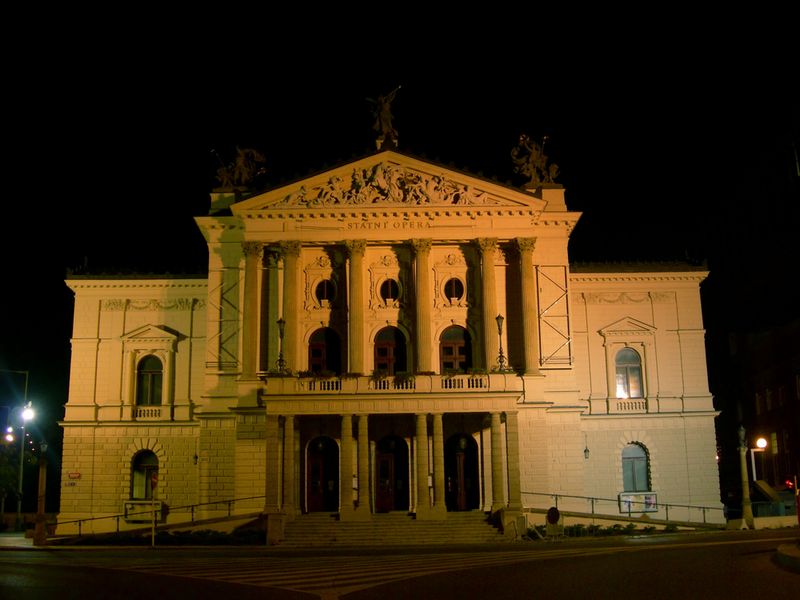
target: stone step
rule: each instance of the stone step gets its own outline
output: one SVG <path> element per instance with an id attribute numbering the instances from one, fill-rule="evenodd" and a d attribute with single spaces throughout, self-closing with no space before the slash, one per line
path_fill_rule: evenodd
<path id="1" fill-rule="evenodd" d="M 313 513 L 299 516 L 286 525 L 285 539 L 279 544 L 284 547 L 392 545 L 472 544 L 506 542 L 507 538 L 488 522 L 484 512 L 450 512 L 444 520 L 418 520 L 406 513 L 393 513 L 372 515 L 368 521 L 339 521 L 336 515 L 325 513 Z"/>

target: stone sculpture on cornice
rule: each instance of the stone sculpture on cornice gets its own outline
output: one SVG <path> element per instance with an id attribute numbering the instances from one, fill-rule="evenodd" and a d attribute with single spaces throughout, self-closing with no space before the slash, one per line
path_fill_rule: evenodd
<path id="1" fill-rule="evenodd" d="M 284 197 L 278 206 L 315 207 L 324 207 L 340 205 L 369 205 L 388 204 L 411 205 L 454 205 L 461 206 L 470 205 L 483 206 L 500 204 L 499 200 L 489 197 L 487 193 L 467 184 L 457 183 L 438 175 L 431 175 L 389 163 L 380 163 L 368 168 L 354 169 L 348 182 L 338 175 L 332 176 L 324 183 L 308 190 L 303 186 Z"/>
<path id="2" fill-rule="evenodd" d="M 557 164 L 548 164 L 548 158 L 544 151 L 544 146 L 547 136 L 543 138 L 541 145 L 531 139 L 528 135 L 521 134 L 516 147 L 512 149 L 511 154 L 514 172 L 522 175 L 528 178 L 527 186 L 536 187 L 542 184 L 554 183 L 559 171 Z"/>

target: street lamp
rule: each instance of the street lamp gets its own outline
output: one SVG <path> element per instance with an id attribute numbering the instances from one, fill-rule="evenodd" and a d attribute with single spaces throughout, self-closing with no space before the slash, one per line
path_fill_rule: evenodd
<path id="1" fill-rule="evenodd" d="M 754 455 L 755 452 L 764 452 L 767 446 L 767 440 L 762 437 L 757 439 L 756 444 L 757 448 L 749 448 L 750 453 L 751 463 L 752 477 L 754 482 L 757 481 L 756 466 Z"/>
<path id="2" fill-rule="evenodd" d="M 499 343 L 498 366 L 498 371 L 505 371 L 505 367 L 506 359 L 504 355 L 502 344 L 502 333 L 504 318 L 501 314 L 498 314 L 495 320 L 497 324 L 498 329 Z"/>
<path id="3" fill-rule="evenodd" d="M 17 520 L 17 530 L 22 530 L 22 515 L 23 479 L 25 429 L 25 425 L 27 421 L 31 420 L 35 417 L 35 413 L 31 406 L 31 402 L 27 402 L 23 408 L 21 415 L 22 419 L 20 442 L 19 475 L 18 480 Z"/>
<path id="4" fill-rule="evenodd" d="M 286 369 L 286 362 L 283 355 L 283 342 L 285 330 L 285 326 L 286 322 L 284 318 L 280 318 L 277 322 L 278 327 L 279 331 L 279 356 L 277 360 L 277 365 L 279 373 L 284 373 Z"/>

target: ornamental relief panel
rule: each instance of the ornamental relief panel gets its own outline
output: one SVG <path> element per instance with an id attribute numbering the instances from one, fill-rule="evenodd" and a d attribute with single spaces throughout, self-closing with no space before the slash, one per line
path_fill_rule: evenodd
<path id="1" fill-rule="evenodd" d="M 205 308 L 205 300 L 194 298 L 177 298 L 172 300 L 149 299 L 147 300 L 115 299 L 106 299 L 101 302 L 101 310 L 110 312 L 127 310 L 132 311 L 164 311 L 201 309 Z"/>
<path id="2" fill-rule="evenodd" d="M 368 308 L 373 312 L 373 316 L 378 316 L 378 311 L 397 310 L 407 305 L 411 291 L 408 278 L 410 270 L 410 257 L 398 249 L 385 253 L 368 266 L 369 292 L 369 301 Z M 394 280 L 398 287 L 398 298 L 385 300 L 381 293 L 381 287 L 389 280 Z"/>
<path id="3" fill-rule="evenodd" d="M 470 270 L 467 257 L 464 250 L 460 248 L 450 250 L 433 264 L 434 278 L 434 308 L 438 310 L 453 308 L 463 309 L 469 306 L 472 295 L 473 286 L 469 276 Z M 476 264 L 477 257 L 470 255 L 471 264 Z"/>
<path id="4" fill-rule="evenodd" d="M 343 257 L 338 249 L 325 249 L 325 254 L 321 254 L 312 258 L 304 267 L 303 271 L 304 277 L 304 310 L 309 313 L 313 311 L 329 311 L 337 305 L 342 306 L 345 292 L 340 281 L 344 278 L 340 275 L 344 264 Z"/>
<path id="5" fill-rule="evenodd" d="M 346 179 L 338 175 L 333 176 L 324 184 L 308 189 L 304 186 L 286 196 L 274 206 L 279 207 L 320 207 L 342 205 L 380 205 L 393 204 L 416 205 L 457 205 L 494 206 L 503 203 L 499 199 L 492 197 L 486 192 L 469 185 L 456 182 L 439 175 L 433 175 L 391 163 L 381 163 L 369 168 L 355 169 Z"/>
<path id="6" fill-rule="evenodd" d="M 645 292 L 595 292 L 583 294 L 586 304 L 636 304 L 648 302 L 650 298 L 649 294 Z"/>

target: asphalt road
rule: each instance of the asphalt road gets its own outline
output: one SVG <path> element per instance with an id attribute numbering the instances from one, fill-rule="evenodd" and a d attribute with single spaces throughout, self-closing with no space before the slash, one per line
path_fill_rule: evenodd
<path id="1" fill-rule="evenodd" d="M 800 575 L 786 570 L 774 563 L 776 546 L 797 541 L 798 531 L 794 530 L 667 535 L 554 542 L 531 542 L 493 546 L 430 548 L 385 548 L 309 551 L 251 547 L 225 548 L 54 548 L 8 549 L 0 553 L 0 598 L 50 599 L 86 599 L 103 598 L 156 600 L 160 597 L 227 600 L 258 598 L 292 599 L 309 598 L 360 600 L 365 599 L 472 599 L 585 598 L 618 600 L 622 597 L 700 599 L 764 597 L 797 599 Z"/>

